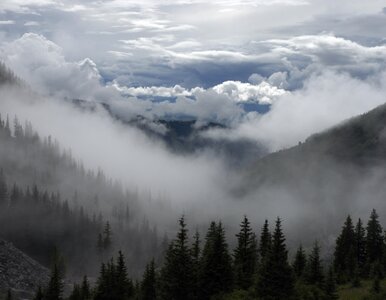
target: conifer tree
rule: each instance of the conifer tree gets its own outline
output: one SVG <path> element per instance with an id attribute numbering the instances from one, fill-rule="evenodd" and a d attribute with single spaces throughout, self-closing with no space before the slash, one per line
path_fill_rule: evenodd
<path id="1" fill-rule="evenodd" d="M 307 263 L 306 275 L 306 279 L 307 283 L 312 285 L 316 285 L 320 287 L 322 286 L 324 281 L 324 277 L 322 263 L 320 257 L 320 248 L 317 242 L 315 242 L 311 253 L 309 256 Z"/>
<path id="2" fill-rule="evenodd" d="M 170 245 L 166 253 L 164 266 L 161 271 L 161 299 L 175 300 L 192 299 L 192 260 L 190 250 L 188 246 L 188 236 L 184 217 L 181 217 L 179 221 L 180 228 L 176 238 Z"/>
<path id="3" fill-rule="evenodd" d="M 141 284 L 141 295 L 140 299 L 143 300 L 155 300 L 157 299 L 156 278 L 155 267 L 154 258 L 146 267 Z"/>
<path id="4" fill-rule="evenodd" d="M 127 270 L 124 259 L 123 253 L 119 250 L 115 272 L 114 281 L 115 288 L 115 292 L 117 296 L 117 299 L 126 299 L 130 298 L 133 294 L 133 286 L 132 282 L 128 277 Z"/>
<path id="5" fill-rule="evenodd" d="M 257 244 L 255 235 L 252 231 L 248 218 L 244 215 L 244 219 L 240 225 L 240 232 L 236 234 L 237 240 L 237 246 L 234 252 L 234 265 L 235 283 L 239 288 L 244 289 L 248 289 L 252 285 L 257 265 Z"/>
<path id="6" fill-rule="evenodd" d="M 62 279 L 63 281 L 62 275 L 57 264 L 55 263 L 52 270 L 51 275 L 46 292 L 45 293 L 44 299 L 47 300 L 60 300 L 64 298 L 62 296 L 63 292 L 63 284 Z"/>
<path id="7" fill-rule="evenodd" d="M 325 289 L 326 299 L 331 300 L 335 300 L 339 299 L 339 297 L 337 293 L 336 280 L 332 267 L 330 267 L 327 274 L 325 285 Z"/>
<path id="8" fill-rule="evenodd" d="M 366 232 L 363 226 L 361 219 L 359 217 L 357 224 L 356 224 L 354 233 L 355 239 L 355 246 L 356 264 L 359 274 L 363 276 L 364 274 L 366 262 Z"/>
<path id="9" fill-rule="evenodd" d="M 104 228 L 103 235 L 103 249 L 107 251 L 111 249 L 112 243 L 112 235 L 110 223 L 107 221 Z"/>
<path id="10" fill-rule="evenodd" d="M 260 298 L 264 300 L 268 299 L 283 300 L 292 299 L 294 292 L 294 281 L 291 268 L 288 263 L 288 255 L 285 243 L 285 238 L 282 231 L 280 218 L 277 218 L 276 225 L 272 240 L 271 246 L 266 258 L 263 262 L 258 279 L 256 292 Z"/>
<path id="11" fill-rule="evenodd" d="M 355 255 L 356 251 L 355 248 L 355 237 L 354 228 L 350 214 L 346 219 L 340 235 L 338 237 L 336 241 L 336 245 L 334 255 L 334 267 L 337 273 L 339 281 L 343 282 L 347 280 L 352 277 L 354 270 L 356 258 Z"/>
<path id="12" fill-rule="evenodd" d="M 368 262 L 370 265 L 382 259 L 383 243 L 383 237 L 382 235 L 383 231 L 378 219 L 378 215 L 374 208 L 371 213 L 370 218 L 368 222 L 366 230 L 367 230 L 366 243 L 366 250 Z"/>
<path id="13" fill-rule="evenodd" d="M 295 258 L 293 264 L 293 270 L 295 275 L 298 279 L 302 277 L 304 274 L 305 269 L 306 265 L 307 259 L 305 252 L 302 246 L 303 245 L 300 245 L 296 253 Z"/>
<path id="14" fill-rule="evenodd" d="M 8 289 L 7 291 L 6 300 L 13 300 L 13 297 L 11 289 Z"/>
<path id="15" fill-rule="evenodd" d="M 8 197 L 8 191 L 5 177 L 2 169 L 0 169 L 0 206 L 2 205 L 6 206 L 7 205 Z"/>
<path id="16" fill-rule="evenodd" d="M 271 244 L 271 235 L 269 229 L 269 225 L 268 220 L 265 220 L 261 233 L 260 238 L 259 249 L 259 253 L 261 262 L 263 262 L 266 257 L 266 256 L 269 251 Z"/>
<path id="17" fill-rule="evenodd" d="M 73 289 L 69 298 L 69 300 L 84 300 L 82 299 L 81 290 L 78 284 L 74 284 Z"/>
<path id="18" fill-rule="evenodd" d="M 87 276 L 84 276 L 82 281 L 81 288 L 81 292 L 82 300 L 87 300 L 91 298 L 91 291 L 89 282 Z"/>
<path id="19" fill-rule="evenodd" d="M 211 222 L 210 226 L 207 233 L 202 255 L 201 259 L 200 280 L 200 295 L 199 299 L 206 300 L 216 295 L 220 295 L 228 292 L 232 290 L 233 277 L 231 257 L 228 252 L 228 246 L 225 240 L 225 233 L 221 223 L 216 224 L 215 222 Z"/>
<path id="20" fill-rule="evenodd" d="M 192 291 L 193 297 L 194 299 L 198 299 L 199 293 L 199 279 L 200 271 L 201 249 L 201 245 L 200 236 L 198 231 L 197 230 L 195 234 L 193 237 L 193 243 L 191 248 L 192 266 Z"/>
<path id="21" fill-rule="evenodd" d="M 43 300 L 44 296 L 41 286 L 39 286 L 37 290 L 33 299 L 34 300 Z"/>

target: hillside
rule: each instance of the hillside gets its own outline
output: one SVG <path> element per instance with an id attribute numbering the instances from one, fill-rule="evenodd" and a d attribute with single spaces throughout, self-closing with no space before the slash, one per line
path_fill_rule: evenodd
<path id="1" fill-rule="evenodd" d="M 0 239 L 0 291 L 6 291 L 9 289 L 21 295 L 30 295 L 34 293 L 38 287 L 46 284 L 49 279 L 49 270 L 44 267 L 27 255 L 15 247 L 10 243 Z"/>

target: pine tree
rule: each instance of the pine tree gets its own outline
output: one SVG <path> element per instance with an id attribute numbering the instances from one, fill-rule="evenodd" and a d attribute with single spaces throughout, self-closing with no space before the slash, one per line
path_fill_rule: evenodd
<path id="1" fill-rule="evenodd" d="M 157 299 L 156 278 L 155 267 L 154 258 L 146 267 L 141 284 L 141 300 L 155 300 Z"/>
<path id="2" fill-rule="evenodd" d="M 325 289 L 326 299 L 331 300 L 335 300 L 339 299 L 338 293 L 337 292 L 336 279 L 332 267 L 330 267 L 327 274 L 325 285 Z"/>
<path id="3" fill-rule="evenodd" d="M 244 215 L 244 219 L 240 225 L 240 232 L 236 235 L 238 243 L 236 248 L 234 251 L 234 264 L 235 284 L 241 289 L 248 289 L 252 285 L 257 266 L 257 244 L 255 235 L 252 231 L 248 218 Z"/>
<path id="4" fill-rule="evenodd" d="M 82 299 L 81 290 L 78 284 L 74 284 L 73 289 L 69 298 L 69 300 L 84 300 Z"/>
<path id="5" fill-rule="evenodd" d="M 324 281 L 322 262 L 320 258 L 320 248 L 317 242 L 315 242 L 311 254 L 310 254 L 307 262 L 306 275 L 306 279 L 307 283 L 313 285 L 322 286 Z"/>
<path id="6" fill-rule="evenodd" d="M 112 233 L 110 223 L 107 221 L 104 228 L 103 235 L 103 246 L 104 250 L 108 251 L 111 249 L 112 243 Z"/>
<path id="7" fill-rule="evenodd" d="M 126 299 L 130 298 L 133 294 L 133 285 L 131 281 L 128 277 L 127 270 L 124 259 L 123 253 L 119 250 L 115 272 L 115 283 L 114 281 L 115 288 L 115 292 L 117 296 L 117 299 Z"/>
<path id="8" fill-rule="evenodd" d="M 259 249 L 259 253 L 261 262 L 263 262 L 266 257 L 266 256 L 269 251 L 271 244 L 271 235 L 269 229 L 269 225 L 268 220 L 265 220 L 265 222 L 262 229 L 260 237 Z"/>
<path id="9" fill-rule="evenodd" d="M 194 299 L 198 299 L 199 293 L 199 280 L 200 270 L 201 250 L 201 246 L 200 235 L 198 231 L 197 230 L 195 234 L 193 237 L 193 243 L 191 248 L 192 266 L 192 281 L 193 279 L 192 288 L 192 294 Z"/>
<path id="10" fill-rule="evenodd" d="M 91 298 L 91 291 L 89 282 L 87 276 L 84 276 L 82 281 L 81 288 L 81 292 L 82 300 L 87 300 Z"/>
<path id="11" fill-rule="evenodd" d="M 294 292 L 294 281 L 291 268 L 288 263 L 288 255 L 285 243 L 285 238 L 282 231 L 280 218 L 277 218 L 276 225 L 272 240 L 271 246 L 266 258 L 263 262 L 258 279 L 256 292 L 260 298 L 264 300 L 267 299 L 283 300 L 292 299 Z"/>
<path id="12" fill-rule="evenodd" d="M 63 278 L 61 277 L 61 273 L 57 264 L 54 264 L 49 283 L 47 289 L 45 293 L 45 300 L 60 300 L 64 298 L 62 296 L 63 292 L 63 281 L 62 283 Z"/>
<path id="13" fill-rule="evenodd" d="M 371 213 L 370 218 L 367 225 L 366 250 L 369 265 L 372 264 L 382 259 L 383 243 L 383 237 L 382 235 L 383 231 L 378 219 L 378 215 L 374 208 Z"/>
<path id="14" fill-rule="evenodd" d="M 348 216 L 345 222 L 341 232 L 336 241 L 336 245 L 334 255 L 334 267 L 336 271 L 340 282 L 344 282 L 351 278 L 353 274 L 355 265 L 356 258 L 355 255 L 356 251 L 355 242 L 355 236 L 354 229 L 351 217 Z"/>
<path id="15" fill-rule="evenodd" d="M 9 290 L 8 288 L 7 293 L 6 300 L 13 300 L 13 296 L 10 288 Z"/>
<path id="16" fill-rule="evenodd" d="M 190 250 L 188 246 L 188 239 L 186 226 L 184 217 L 181 217 L 179 221 L 180 228 L 176 238 L 170 245 L 166 253 L 164 266 L 161 271 L 161 299 L 175 300 L 192 299 L 192 262 Z"/>
<path id="17" fill-rule="evenodd" d="M 0 206 L 6 206 L 8 203 L 8 191 L 5 177 L 2 169 L 0 169 Z"/>
<path id="18" fill-rule="evenodd" d="M 365 272 L 366 258 L 366 232 L 363 226 L 361 219 L 359 218 L 357 223 L 355 227 L 354 235 L 355 239 L 355 247 L 356 263 L 359 274 L 363 276 Z"/>
<path id="19" fill-rule="evenodd" d="M 44 296 L 41 286 L 39 286 L 37 290 L 33 299 L 34 300 L 43 300 Z"/>
<path id="20" fill-rule="evenodd" d="M 293 269 L 294 273 L 298 279 L 302 277 L 304 274 L 305 269 L 307 260 L 306 255 L 302 246 L 303 245 L 300 245 L 296 253 L 295 258 L 293 265 Z"/>
<path id="21" fill-rule="evenodd" d="M 200 295 L 199 299 L 206 300 L 216 295 L 220 295 L 228 292 L 232 290 L 233 277 L 231 257 L 228 252 L 228 246 L 225 240 L 225 233 L 221 223 L 216 224 L 215 222 L 211 222 L 210 226 L 207 233 L 202 255 L 201 259 L 200 280 Z"/>

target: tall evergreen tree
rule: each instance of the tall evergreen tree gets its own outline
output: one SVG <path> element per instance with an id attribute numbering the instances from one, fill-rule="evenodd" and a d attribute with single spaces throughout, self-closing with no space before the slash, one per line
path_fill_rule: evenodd
<path id="1" fill-rule="evenodd" d="M 184 216 L 179 221 L 180 228 L 176 239 L 172 241 L 166 253 L 164 266 L 161 271 L 161 299 L 175 300 L 192 299 L 192 260 L 190 250 L 188 246 L 188 236 Z"/>
<path id="2" fill-rule="evenodd" d="M 355 227 L 354 235 L 355 239 L 354 238 L 355 244 L 355 249 L 356 263 L 358 270 L 359 274 L 363 276 L 365 272 L 366 260 L 366 232 L 363 226 L 361 219 L 359 218 L 357 223 Z"/>
<path id="3" fill-rule="evenodd" d="M 263 262 L 258 279 L 256 292 L 260 298 L 264 300 L 268 299 L 283 300 L 292 299 L 294 292 L 294 280 L 291 268 L 288 262 L 288 255 L 285 243 L 285 238 L 282 231 L 280 218 L 277 218 L 276 225 L 272 240 L 271 246 L 266 258 Z"/>
<path id="4" fill-rule="evenodd" d="M 260 237 L 259 248 L 259 252 L 261 263 L 265 259 L 267 254 L 268 254 L 271 244 L 271 235 L 269 229 L 269 225 L 268 220 L 265 220 L 261 233 Z"/>
<path id="5" fill-rule="evenodd" d="M 115 272 L 115 283 L 114 281 L 115 288 L 115 292 L 117 296 L 117 299 L 129 299 L 133 294 L 133 286 L 132 282 L 128 277 L 127 270 L 124 259 L 123 253 L 119 250 Z"/>
<path id="6" fill-rule="evenodd" d="M 356 257 L 355 256 L 355 234 L 353 224 L 350 214 L 346 219 L 340 235 L 338 237 L 336 241 L 336 245 L 334 255 L 334 267 L 336 271 L 340 282 L 344 282 L 351 278 L 353 275 L 355 268 Z"/>
<path id="7" fill-rule="evenodd" d="M 91 298 L 91 291 L 89 282 L 87 276 L 84 276 L 82 282 L 80 289 L 81 287 L 81 292 L 82 300 L 87 300 Z"/>
<path id="8" fill-rule="evenodd" d="M 239 288 L 244 289 L 248 289 L 252 285 L 257 266 L 257 243 L 255 235 L 252 231 L 248 218 L 245 215 L 240 227 L 240 232 L 236 234 L 237 240 L 237 246 L 234 252 L 234 265 L 235 283 Z"/>
<path id="9" fill-rule="evenodd" d="M 141 296 L 140 299 L 143 300 L 156 300 L 157 298 L 156 278 L 155 267 L 154 258 L 146 267 L 141 284 L 141 293 L 140 291 Z"/>
<path id="10" fill-rule="evenodd" d="M 8 201 L 8 192 L 6 180 L 2 169 L 0 169 L 0 206 L 6 206 Z"/>
<path id="11" fill-rule="evenodd" d="M 215 222 L 211 222 L 211 223 L 206 236 L 206 240 L 201 259 L 200 280 L 200 295 L 199 299 L 206 300 L 216 295 L 220 295 L 228 292 L 232 290 L 233 276 L 231 258 L 228 251 L 228 246 L 225 239 L 225 233 L 221 223 L 216 224 Z"/>
<path id="12" fill-rule="evenodd" d="M 338 292 L 337 294 L 336 279 L 332 267 L 330 267 L 328 271 L 325 284 L 325 288 L 326 300 L 335 300 L 339 299 Z"/>
<path id="13" fill-rule="evenodd" d="M 63 288 L 64 288 L 62 275 L 57 264 L 55 263 L 52 270 L 51 275 L 46 292 L 45 293 L 44 299 L 47 300 L 59 300 L 63 299 Z"/>
<path id="14" fill-rule="evenodd" d="M 307 263 L 306 275 L 306 279 L 307 283 L 313 285 L 317 285 L 320 287 L 323 285 L 324 281 L 324 276 L 323 271 L 322 262 L 320 258 L 320 248 L 317 242 L 315 242 L 311 253 L 309 256 Z"/>
<path id="15" fill-rule="evenodd" d="M 305 269 L 306 265 L 307 259 L 305 252 L 302 246 L 303 245 L 300 245 L 296 253 L 295 258 L 293 264 L 293 271 L 297 278 L 301 278 L 304 274 Z"/>
<path id="16" fill-rule="evenodd" d="M 34 296 L 33 300 L 43 300 L 44 298 L 43 290 L 42 290 L 41 286 L 39 286 Z"/>
<path id="17" fill-rule="evenodd" d="M 382 236 L 383 231 L 378 219 L 378 214 L 374 208 L 371 213 L 370 218 L 367 225 L 366 250 L 368 262 L 370 265 L 382 259 L 383 243 L 383 234 Z"/>
<path id="18" fill-rule="evenodd" d="M 200 236 L 198 231 L 197 230 L 193 238 L 193 243 L 191 248 L 192 266 L 192 290 L 193 298 L 198 300 L 199 294 L 200 283 L 199 279 L 200 273 L 201 251 L 201 245 Z"/>

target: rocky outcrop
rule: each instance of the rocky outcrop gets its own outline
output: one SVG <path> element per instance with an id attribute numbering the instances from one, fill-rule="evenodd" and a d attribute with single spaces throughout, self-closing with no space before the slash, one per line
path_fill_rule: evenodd
<path id="1" fill-rule="evenodd" d="M 49 270 L 18 249 L 8 242 L 0 239 L 0 290 L 3 291 L 10 289 L 16 293 L 28 295 L 34 292 L 39 286 L 43 286 L 49 281 Z"/>

